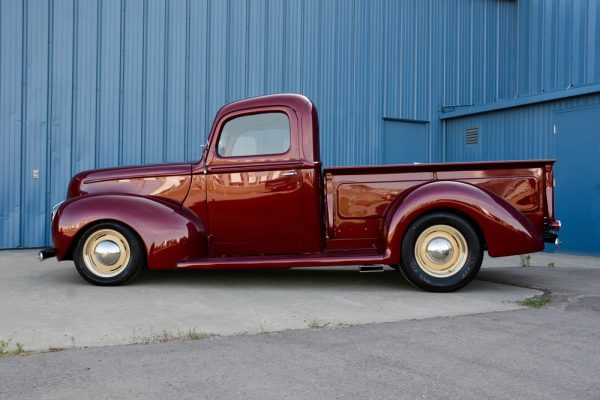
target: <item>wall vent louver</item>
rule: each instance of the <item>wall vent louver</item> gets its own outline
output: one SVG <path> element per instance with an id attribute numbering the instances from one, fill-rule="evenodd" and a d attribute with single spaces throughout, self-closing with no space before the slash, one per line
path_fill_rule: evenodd
<path id="1" fill-rule="evenodd" d="M 466 131 L 466 143 L 467 145 L 476 144 L 478 143 L 478 139 L 479 131 L 477 127 L 473 128 L 467 128 Z"/>

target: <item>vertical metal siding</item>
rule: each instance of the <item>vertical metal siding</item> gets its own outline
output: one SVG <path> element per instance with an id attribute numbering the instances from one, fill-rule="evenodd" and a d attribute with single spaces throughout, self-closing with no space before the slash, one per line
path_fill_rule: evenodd
<path id="1" fill-rule="evenodd" d="M 22 134 L 22 109 L 23 95 L 22 78 L 24 45 L 23 28 L 23 8 L 20 2 L 0 2 L 0 146 L 2 153 L 0 160 L 0 241 L 1 247 L 17 247 L 22 243 L 20 237 L 21 217 L 21 164 Z"/>
<path id="2" fill-rule="evenodd" d="M 322 158 L 328 165 L 381 163 L 383 159 L 383 117 L 429 121 L 426 140 L 430 162 L 444 159 L 443 126 L 438 116 L 444 106 L 468 106 L 600 82 L 600 6 L 593 0 L 571 2 L 562 0 L 536 1 L 462 0 L 441 2 L 434 0 L 94 0 L 4 0 L 0 2 L 0 143 L 4 155 L 0 159 L 0 248 L 48 244 L 48 207 L 63 198 L 69 177 L 77 171 L 96 167 L 197 159 L 216 111 L 228 101 L 275 92 L 300 92 L 312 98 L 320 109 Z M 537 123 L 532 115 L 516 112 L 509 114 L 510 124 Z M 451 154 L 452 139 L 449 133 L 448 159 L 459 159 L 461 150 Z M 32 179 L 32 169 L 40 169 L 40 179 Z M 534 135 L 525 140 L 546 145 Z"/>

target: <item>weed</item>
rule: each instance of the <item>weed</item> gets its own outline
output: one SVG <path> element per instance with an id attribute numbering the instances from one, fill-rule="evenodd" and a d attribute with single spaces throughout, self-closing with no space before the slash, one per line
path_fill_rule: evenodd
<path id="1" fill-rule="evenodd" d="M 8 341 L 0 340 L 0 357 L 2 357 L 12 355 L 19 355 L 25 353 L 25 351 L 24 347 L 21 342 L 16 342 L 15 345 L 15 349 L 13 350 L 9 350 L 10 342 L 11 344 L 12 339 L 11 339 L 6 340 Z"/>
<path id="2" fill-rule="evenodd" d="M 176 336 L 170 333 L 165 330 L 164 329 L 162 333 L 158 338 L 158 342 L 168 342 L 173 340 L 177 337 Z"/>
<path id="3" fill-rule="evenodd" d="M 267 321 L 261 318 L 259 321 L 259 326 L 260 332 L 267 332 L 268 328 L 268 324 Z"/>
<path id="4" fill-rule="evenodd" d="M 530 254 L 526 254 L 524 255 L 520 255 L 521 261 L 521 267 L 530 267 L 531 263 L 531 256 Z"/>
<path id="5" fill-rule="evenodd" d="M 197 332 L 194 328 L 193 330 L 189 330 L 187 334 L 187 339 L 190 340 L 201 340 L 205 339 L 210 338 L 211 335 L 207 333 L 203 332 Z"/>
<path id="6" fill-rule="evenodd" d="M 325 328 L 331 324 L 323 321 L 317 319 L 313 319 L 308 322 L 308 328 L 315 329 Z"/>
<path id="7" fill-rule="evenodd" d="M 8 350 L 11 340 L 10 338 L 8 341 L 0 340 L 0 357 L 10 354 Z"/>
<path id="8" fill-rule="evenodd" d="M 532 297 L 524 300 L 518 303 L 524 306 L 535 308 L 539 308 L 547 304 L 550 300 L 548 297 L 542 296 L 534 296 Z"/>
<path id="9" fill-rule="evenodd" d="M 137 344 L 164 343 L 168 342 L 194 340 L 204 340 L 216 336 L 216 335 L 204 332 L 199 332 L 193 328 L 184 333 L 180 332 L 174 333 L 164 330 L 159 334 L 153 334 L 151 330 L 150 335 L 143 335 L 137 334 L 135 330 L 133 335 L 128 343 Z"/>
<path id="10" fill-rule="evenodd" d="M 548 262 L 548 267 L 553 268 L 555 267 L 555 263 L 554 262 L 550 262 L 549 264 Z"/>

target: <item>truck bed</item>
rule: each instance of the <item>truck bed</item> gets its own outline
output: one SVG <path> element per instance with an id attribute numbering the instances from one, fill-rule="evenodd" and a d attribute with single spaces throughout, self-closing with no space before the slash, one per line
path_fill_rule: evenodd
<path id="1" fill-rule="evenodd" d="M 328 249 L 333 250 L 343 250 L 346 246 L 353 248 L 380 249 L 386 215 L 401 201 L 404 195 L 422 185 L 434 181 L 459 181 L 479 187 L 500 196 L 525 215 L 539 231 L 544 230 L 544 222 L 551 212 L 553 199 L 546 199 L 546 179 L 549 179 L 554 160 L 530 160 L 526 161 L 515 161 L 425 164 L 327 168 L 324 170 L 326 205 Z"/>

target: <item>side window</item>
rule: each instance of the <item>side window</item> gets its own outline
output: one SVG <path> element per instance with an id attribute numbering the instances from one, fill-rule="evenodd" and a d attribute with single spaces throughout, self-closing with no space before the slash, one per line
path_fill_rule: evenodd
<path id="1" fill-rule="evenodd" d="M 290 147 L 290 126 L 288 116 L 283 113 L 276 112 L 274 113 L 265 113 L 241 116 L 228 121 L 224 126 L 221 132 L 218 143 L 217 151 L 220 157 L 232 157 L 265 155 L 286 153 Z"/>

